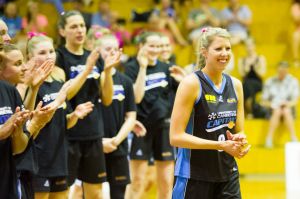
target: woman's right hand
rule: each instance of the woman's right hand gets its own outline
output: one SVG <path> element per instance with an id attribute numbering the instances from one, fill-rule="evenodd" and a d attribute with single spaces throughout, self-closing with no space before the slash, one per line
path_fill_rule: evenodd
<path id="1" fill-rule="evenodd" d="M 147 55 L 146 57 L 147 52 L 146 50 L 147 46 L 142 46 L 144 47 L 141 47 L 139 51 L 137 56 L 137 60 L 139 64 L 140 67 L 145 68 L 147 67 L 149 63 L 148 60 Z"/>
<path id="2" fill-rule="evenodd" d="M 223 141 L 223 143 L 221 145 L 222 150 L 223 150 L 227 153 L 234 157 L 239 158 L 239 159 L 245 156 L 249 151 L 251 147 L 251 145 L 249 145 L 245 148 L 243 143 L 239 141 L 225 140 L 227 141 Z"/>

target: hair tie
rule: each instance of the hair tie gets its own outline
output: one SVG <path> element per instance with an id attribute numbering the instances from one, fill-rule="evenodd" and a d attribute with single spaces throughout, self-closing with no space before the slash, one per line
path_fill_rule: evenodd
<path id="1" fill-rule="evenodd" d="M 102 32 L 98 31 L 97 30 L 94 34 L 95 38 L 98 39 L 103 36 Z"/>
<path id="2" fill-rule="evenodd" d="M 27 35 L 29 40 L 36 36 L 46 36 L 46 34 L 45 33 L 33 32 L 28 32 Z"/>
<path id="3" fill-rule="evenodd" d="M 206 27 L 207 28 L 202 28 L 201 31 L 203 33 L 208 32 L 208 28 Z"/>

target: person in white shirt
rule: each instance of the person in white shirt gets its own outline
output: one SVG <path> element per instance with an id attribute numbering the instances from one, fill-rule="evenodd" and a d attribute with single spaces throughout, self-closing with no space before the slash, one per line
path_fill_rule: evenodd
<path id="1" fill-rule="evenodd" d="M 262 98 L 263 100 L 263 105 L 271 109 L 271 114 L 268 131 L 265 144 L 267 148 L 273 148 L 273 139 L 274 133 L 280 123 L 281 119 L 282 118 L 286 126 L 290 132 L 291 137 L 292 141 L 297 141 L 297 139 L 294 121 L 293 110 L 298 101 L 299 93 L 299 84 L 297 79 L 290 74 L 288 70 L 289 66 L 287 62 L 283 61 L 278 64 L 278 71 L 277 75 L 268 79 L 264 85 Z"/>

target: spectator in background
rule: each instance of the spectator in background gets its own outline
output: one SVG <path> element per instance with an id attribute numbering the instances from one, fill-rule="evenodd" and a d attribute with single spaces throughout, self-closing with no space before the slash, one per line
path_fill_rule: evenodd
<path id="1" fill-rule="evenodd" d="M 238 64 L 239 72 L 241 76 L 243 79 L 244 101 L 245 105 L 245 112 L 247 116 L 251 117 L 253 113 L 253 106 L 255 103 L 255 98 L 257 93 L 262 90 L 262 78 L 266 71 L 266 60 L 264 56 L 262 55 L 258 55 L 255 48 L 255 44 L 253 40 L 254 39 L 249 39 L 246 41 L 246 45 L 247 55 L 244 57 L 239 59 Z"/>
<path id="2" fill-rule="evenodd" d="M 124 25 L 126 21 L 123 19 L 119 18 L 119 16 L 118 12 L 114 11 L 112 11 L 110 17 L 109 21 L 110 25 L 109 27 L 112 33 L 117 38 L 120 49 L 121 48 L 125 45 L 130 43 L 131 41 L 131 36 L 129 32 L 125 29 Z"/>
<path id="3" fill-rule="evenodd" d="M 201 33 L 201 29 L 208 26 L 215 27 L 220 25 L 220 17 L 218 11 L 214 8 L 209 5 L 211 0 L 200 0 L 200 7 L 191 11 L 189 15 L 188 19 L 186 23 L 186 28 L 190 31 L 189 35 L 189 39 L 193 41 L 198 38 Z"/>
<path id="4" fill-rule="evenodd" d="M 228 0 L 229 4 L 227 8 L 225 8 L 222 12 L 223 26 L 228 30 L 231 35 L 231 44 L 234 45 L 246 40 L 248 38 L 249 34 L 249 26 L 251 25 L 252 19 L 252 14 L 250 9 L 245 5 L 240 5 L 239 0 Z"/>
<path id="5" fill-rule="evenodd" d="M 18 14 L 17 6 L 15 2 L 10 2 L 5 5 L 4 15 L 1 17 L 3 21 L 7 24 L 8 28 L 8 33 L 11 38 L 14 38 L 22 29 L 22 18 L 16 14 Z"/>
<path id="6" fill-rule="evenodd" d="M 158 21 L 158 25 L 157 26 L 161 28 L 159 29 L 164 29 L 168 30 L 176 42 L 177 43 L 182 46 L 184 46 L 188 45 L 188 43 L 183 36 L 177 24 L 176 23 L 176 14 L 175 10 L 172 5 L 171 0 L 162 0 L 160 5 L 155 9 L 152 12 L 148 21 L 148 22 L 152 20 L 156 17 Z"/>
<path id="7" fill-rule="evenodd" d="M 109 21 L 111 13 L 110 7 L 110 3 L 109 0 L 101 0 L 100 2 L 99 0 L 98 11 L 92 15 L 91 24 L 92 25 L 99 25 L 104 27 L 109 28 L 110 24 Z"/>
<path id="8" fill-rule="evenodd" d="M 82 0 L 74 0 L 73 6 L 74 4 L 74 10 L 78 10 L 82 15 L 84 19 L 87 30 L 91 27 L 92 14 L 90 13 L 85 12 L 83 9 L 85 5 L 84 4 Z"/>
<path id="9" fill-rule="evenodd" d="M 298 100 L 299 94 L 299 88 L 298 81 L 296 78 L 289 74 L 288 70 L 289 64 L 286 62 L 280 62 L 278 65 L 278 72 L 277 76 L 272 77 L 266 81 L 263 90 L 263 95 L 262 97 L 263 101 L 263 105 L 271 109 L 271 114 L 268 131 L 265 144 L 267 148 L 273 148 L 273 136 L 275 131 L 280 123 L 281 118 L 282 118 L 286 126 L 290 132 L 291 137 L 292 141 L 297 141 L 293 112 Z"/>
<path id="10" fill-rule="evenodd" d="M 291 14 L 293 21 L 295 25 L 295 29 L 293 33 L 292 42 L 292 53 L 294 61 L 294 65 L 297 67 L 299 67 L 300 65 L 299 55 L 300 37 L 300 0 L 294 0 L 291 7 Z"/>
<path id="11" fill-rule="evenodd" d="M 153 12 L 158 15 L 161 16 L 172 18 L 174 20 L 176 20 L 176 11 L 173 6 L 171 0 L 161 0 L 161 1 L 157 8 L 154 9 Z"/>
<path id="12" fill-rule="evenodd" d="M 39 14 L 39 10 L 38 3 L 34 1 L 29 1 L 27 5 L 27 12 L 26 17 L 23 18 L 22 25 L 26 31 L 27 32 L 46 32 L 46 28 L 48 24 L 48 20 L 46 16 L 40 13 Z"/>

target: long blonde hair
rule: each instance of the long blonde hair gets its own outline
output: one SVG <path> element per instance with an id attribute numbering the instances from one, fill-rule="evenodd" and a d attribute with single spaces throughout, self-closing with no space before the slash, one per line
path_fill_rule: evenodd
<path id="1" fill-rule="evenodd" d="M 203 48 L 208 49 L 208 48 L 216 36 L 217 37 L 221 37 L 230 39 L 230 35 L 228 31 L 224 29 L 217 27 L 206 27 L 208 28 L 203 28 L 197 42 L 196 49 L 197 60 L 196 64 L 196 68 L 198 69 L 202 69 L 206 64 L 206 60 L 202 53 L 201 49 Z"/>

